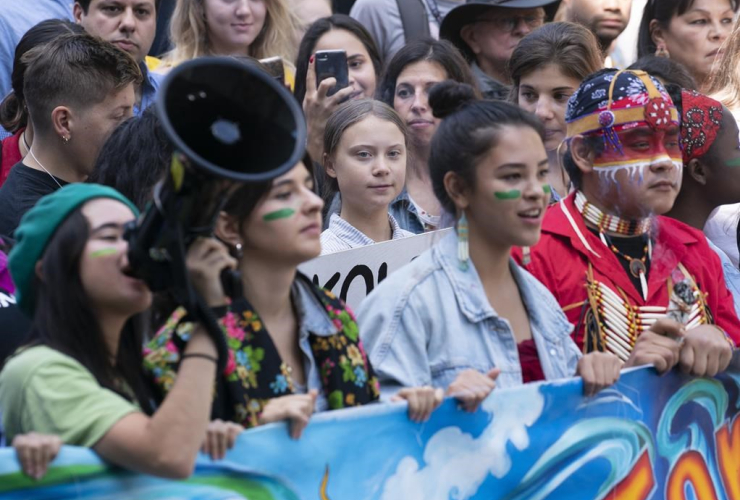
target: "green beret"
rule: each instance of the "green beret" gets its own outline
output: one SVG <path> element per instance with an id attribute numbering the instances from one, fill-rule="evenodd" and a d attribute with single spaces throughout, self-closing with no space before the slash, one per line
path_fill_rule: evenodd
<path id="1" fill-rule="evenodd" d="M 23 216 L 18 227 L 15 231 L 16 244 L 11 251 L 8 258 L 8 266 L 16 287 L 15 296 L 19 307 L 29 316 L 33 317 L 35 306 L 35 294 L 32 288 L 35 272 L 36 263 L 41 259 L 48 244 L 57 229 L 73 211 L 90 200 L 98 198 L 109 198 L 125 203 L 137 217 L 139 212 L 136 206 L 122 194 L 112 188 L 96 184 L 72 183 L 40 199 L 37 204 Z"/>

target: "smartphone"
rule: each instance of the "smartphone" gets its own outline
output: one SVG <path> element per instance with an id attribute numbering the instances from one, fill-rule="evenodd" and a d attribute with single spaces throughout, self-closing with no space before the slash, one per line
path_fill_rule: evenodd
<path id="1" fill-rule="evenodd" d="M 283 60 L 280 56 L 276 56 L 268 58 L 259 60 L 259 62 L 263 64 L 268 72 L 279 82 L 285 86 L 285 72 Z"/>
<path id="2" fill-rule="evenodd" d="M 335 94 L 340 90 L 349 86 L 348 67 L 347 62 L 346 51 L 342 50 L 328 50 L 324 51 L 317 51 L 315 55 L 315 64 L 317 79 L 317 87 L 323 79 L 332 77 L 336 78 L 337 84 L 328 91 L 327 95 L 330 96 Z"/>

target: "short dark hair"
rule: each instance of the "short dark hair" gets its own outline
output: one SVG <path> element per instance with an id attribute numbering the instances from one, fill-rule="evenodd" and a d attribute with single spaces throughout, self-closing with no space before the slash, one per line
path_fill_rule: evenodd
<path id="1" fill-rule="evenodd" d="M 50 127 L 50 115 L 55 106 L 68 105 L 84 108 L 100 103 L 113 92 L 119 91 L 130 84 L 141 84 L 142 74 L 138 65 L 131 56 L 109 43 L 85 33 L 63 35 L 45 45 L 31 50 L 22 58 L 28 66 L 23 91 L 34 128 L 37 132 L 46 132 Z"/>
<path id="2" fill-rule="evenodd" d="M 150 106 L 141 116 L 131 118 L 117 127 L 103 145 L 97 159 L 94 171 L 89 177 L 87 182 L 102 184 L 113 187 L 133 202 L 142 211 L 151 199 L 154 186 L 162 178 L 170 165 L 174 147 L 162 128 L 154 106 Z"/>
<path id="3" fill-rule="evenodd" d="M 653 55 L 645 55 L 632 64 L 626 69 L 633 70 L 641 70 L 663 81 L 665 85 L 673 84 L 685 89 L 698 91 L 698 87 L 694 78 L 684 66 L 676 61 L 665 57 L 661 57 Z"/>
<path id="4" fill-rule="evenodd" d="M 50 19 L 38 23 L 24 34 L 15 49 L 13 67 L 11 76 L 12 92 L 7 95 L 0 105 L 0 125 L 8 131 L 15 132 L 26 126 L 28 117 L 23 90 L 27 65 L 23 60 L 24 54 L 37 47 L 49 43 L 61 35 L 69 33 L 83 33 L 84 29 L 79 25 L 67 20 L 57 19 Z"/>
<path id="5" fill-rule="evenodd" d="M 408 43 L 396 53 L 387 66 L 376 91 L 376 98 L 393 107 L 395 91 L 398 77 L 407 66 L 422 61 L 436 62 L 447 72 L 447 78 L 457 82 L 468 84 L 478 95 L 478 86 L 469 66 L 457 48 L 447 40 L 435 40 L 431 38 L 425 38 Z"/>
<path id="6" fill-rule="evenodd" d="M 93 0 L 75 0 L 75 3 L 79 4 L 81 7 L 84 13 L 87 14 L 89 9 L 89 7 Z M 154 0 L 155 10 L 156 11 L 160 10 L 159 9 L 159 5 L 161 0 Z"/>
<path id="7" fill-rule="evenodd" d="M 638 58 L 648 55 L 655 54 L 657 48 L 651 37 L 650 24 L 652 20 L 656 20 L 663 29 L 667 29 L 670 22 L 673 17 L 682 15 L 690 9 L 696 0 L 648 0 L 644 10 L 638 33 L 637 52 Z M 728 0 L 731 8 L 734 12 L 738 10 L 738 0 Z"/>
<path id="8" fill-rule="evenodd" d="M 591 31 L 578 24 L 564 22 L 548 23 L 536 29 L 521 40 L 514 51 L 508 63 L 508 71 L 512 80 L 512 88 L 509 101 L 518 102 L 519 85 L 522 77 L 538 69 L 550 64 L 555 64 L 564 74 L 581 81 L 589 75 L 603 67 L 598 41 Z"/>
<path id="9" fill-rule="evenodd" d="M 491 100 L 479 100 L 472 86 L 448 80 L 432 87 L 429 97 L 429 102 L 435 117 L 443 118 L 432 140 L 429 164 L 430 174 L 434 192 L 444 209 L 451 214 L 455 214 L 455 204 L 445 189 L 444 178 L 447 172 L 455 172 L 470 187 L 475 187 L 475 171 L 478 164 L 496 144 L 502 127 L 507 126 L 530 127 L 544 140 L 544 126 L 534 115 L 511 103 Z"/>
<path id="10" fill-rule="evenodd" d="M 302 103 L 304 99 L 306 90 L 306 79 L 310 57 L 314 53 L 317 42 L 326 33 L 333 30 L 344 30 L 355 36 L 363 45 L 367 51 L 373 65 L 376 76 L 379 78 L 383 65 L 380 53 L 372 36 L 363 25 L 356 20 L 346 15 L 336 14 L 329 17 L 319 19 L 312 24 L 305 33 L 301 41 L 296 61 L 296 72 L 294 94 L 297 100 Z"/>

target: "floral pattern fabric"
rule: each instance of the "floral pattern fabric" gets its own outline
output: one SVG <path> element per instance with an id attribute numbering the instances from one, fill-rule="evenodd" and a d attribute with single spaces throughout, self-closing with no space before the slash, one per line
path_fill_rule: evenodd
<path id="1" fill-rule="evenodd" d="M 218 397 L 226 401 L 227 415 L 222 416 L 248 427 L 258 426 L 260 416 L 266 405 L 273 398 L 294 394 L 296 390 L 291 367 L 282 361 L 277 349 L 258 314 L 245 299 L 241 298 L 234 301 L 219 322 L 227 341 L 229 356 L 222 378 L 217 384 Z M 336 329 L 336 333 L 329 335 L 319 335 L 309 332 L 308 339 L 312 354 L 319 371 L 322 387 L 330 409 L 363 405 L 379 399 L 379 385 L 359 337 L 359 330 L 353 314 L 345 304 L 330 292 L 317 287 L 306 280 Z M 166 323 L 144 348 L 144 367 L 164 397 L 173 386 L 182 353 L 195 325 L 182 320 L 187 316 L 183 307 L 173 313 Z"/>

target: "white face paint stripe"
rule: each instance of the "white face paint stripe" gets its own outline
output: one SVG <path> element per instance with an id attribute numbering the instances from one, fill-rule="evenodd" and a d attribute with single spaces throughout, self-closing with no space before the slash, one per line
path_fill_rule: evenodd
<path id="1" fill-rule="evenodd" d="M 669 162 L 680 172 L 683 167 L 683 163 L 673 160 L 669 157 L 666 156 L 652 160 L 648 162 L 636 163 L 606 167 L 594 167 L 594 171 L 602 175 L 607 177 L 616 182 L 616 173 L 621 170 L 627 170 L 632 178 L 639 173 L 641 174 L 642 169 L 646 167 L 651 167 L 656 164 Z"/>

